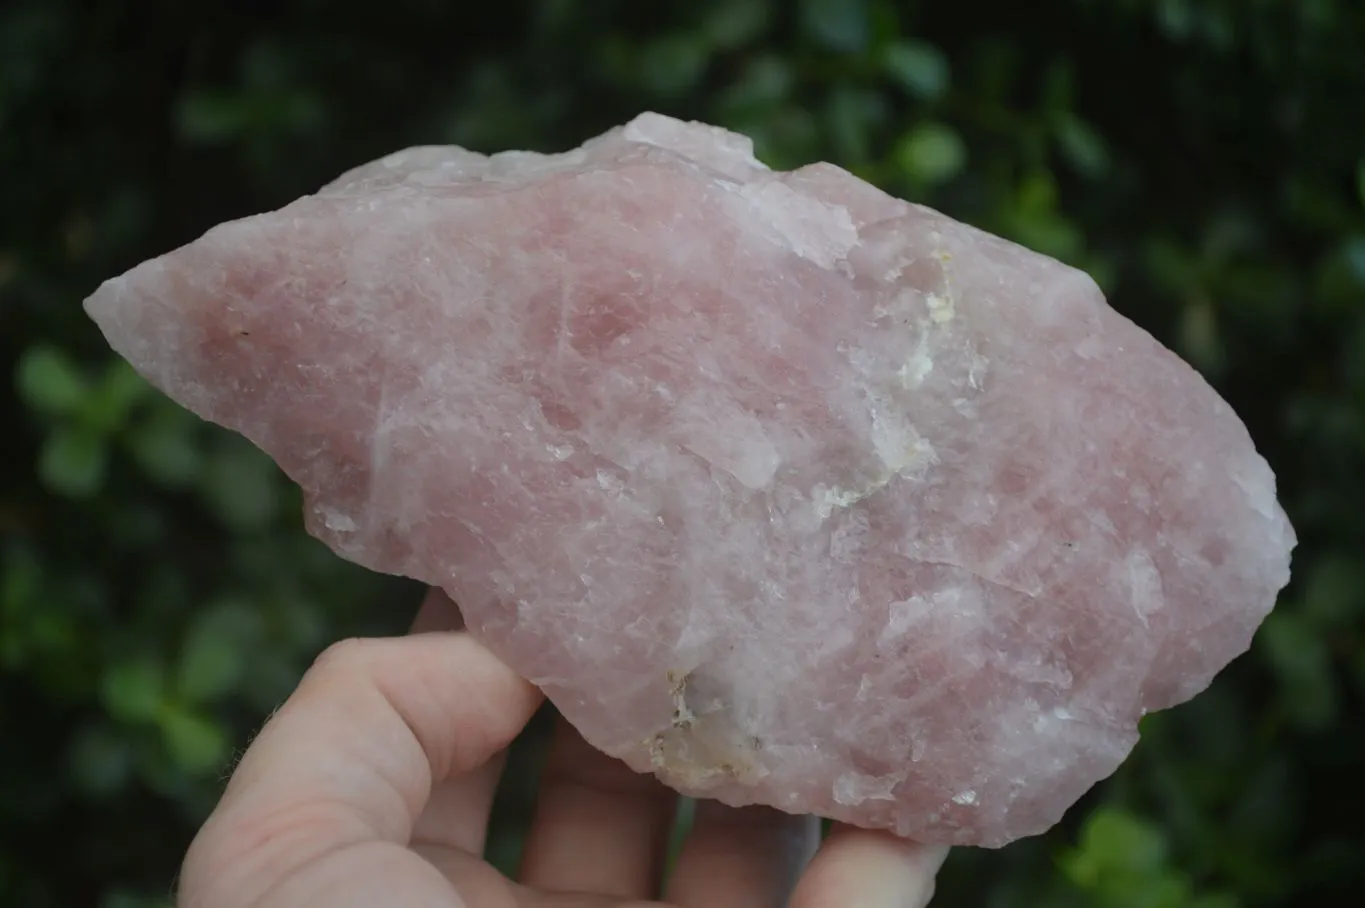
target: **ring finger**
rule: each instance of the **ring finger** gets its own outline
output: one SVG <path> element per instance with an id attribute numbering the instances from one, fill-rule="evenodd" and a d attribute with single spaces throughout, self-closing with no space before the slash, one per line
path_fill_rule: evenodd
<path id="1" fill-rule="evenodd" d="M 529 831 L 521 868 L 521 880 L 528 885 L 554 891 L 591 893 L 625 899 L 650 899 L 655 893 L 677 796 L 652 777 L 641 775 L 592 748 L 561 718 L 542 779 L 535 818 Z"/>
<path id="2" fill-rule="evenodd" d="M 799 876 L 819 845 L 819 819 L 792 815 L 766 807 L 733 808 L 714 802 L 698 802 L 694 825 L 679 854 L 665 892 L 665 902 L 685 908 L 777 908 L 785 904 Z"/>

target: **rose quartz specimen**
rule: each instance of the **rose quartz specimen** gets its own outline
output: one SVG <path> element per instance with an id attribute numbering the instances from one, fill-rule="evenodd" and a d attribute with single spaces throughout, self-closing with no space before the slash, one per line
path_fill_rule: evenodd
<path id="1" fill-rule="evenodd" d="M 566 154 L 477 154 L 457 148 L 412 148 L 371 163 L 281 210 L 216 227 L 200 240 L 106 283 L 86 304 L 114 347 L 175 400 L 251 438 L 305 489 L 310 530 L 349 560 L 445 588 L 461 605 L 473 631 L 546 692 L 592 744 L 688 794 L 830 816 L 934 842 L 996 846 L 1044 830 L 1134 747 L 1139 716 L 1190 698 L 1246 646 L 1286 580 L 1294 535 L 1276 500 L 1273 476 L 1230 407 L 1189 367 L 1109 307 L 1086 274 L 879 191 L 826 163 L 777 174 L 756 161 L 746 138 L 715 128 L 647 114 Z"/>

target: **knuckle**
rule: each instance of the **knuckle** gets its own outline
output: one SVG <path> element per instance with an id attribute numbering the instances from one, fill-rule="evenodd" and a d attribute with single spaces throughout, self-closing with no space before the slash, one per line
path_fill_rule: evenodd
<path id="1" fill-rule="evenodd" d="M 375 641 L 354 637 L 340 640 L 331 644 L 318 655 L 309 670 L 309 674 L 352 674 L 359 671 L 371 661 Z"/>

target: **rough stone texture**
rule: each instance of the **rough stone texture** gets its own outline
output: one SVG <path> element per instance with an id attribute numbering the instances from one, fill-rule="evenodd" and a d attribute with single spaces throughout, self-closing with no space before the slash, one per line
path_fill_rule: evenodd
<path id="1" fill-rule="evenodd" d="M 545 691 L 594 744 L 688 793 L 814 812 L 935 842 L 995 845 L 1048 828 L 1092 783 L 1113 772 L 1134 744 L 1140 715 L 1190 698 L 1246 646 L 1286 580 L 1293 533 L 1276 502 L 1273 476 L 1233 412 L 1188 366 L 1110 308 L 1085 274 L 878 191 L 829 164 L 773 174 L 755 160 L 744 137 L 648 114 L 563 156 L 414 148 L 362 167 L 280 211 L 219 226 L 199 241 L 106 283 L 87 304 L 113 346 L 176 400 L 256 441 L 307 491 L 309 528 L 349 560 L 444 587 L 461 605 L 473 630 Z"/>

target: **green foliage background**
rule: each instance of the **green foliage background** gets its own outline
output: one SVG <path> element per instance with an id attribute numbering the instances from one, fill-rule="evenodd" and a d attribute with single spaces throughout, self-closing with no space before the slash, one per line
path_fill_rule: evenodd
<path id="1" fill-rule="evenodd" d="M 560 150 L 648 108 L 745 130 L 774 167 L 830 159 L 889 189 L 1089 269 L 1119 308 L 1190 359 L 1233 401 L 1281 478 L 1283 499 L 1302 538 L 1293 585 L 1247 655 L 1192 704 L 1148 719 L 1137 754 L 1050 835 L 997 852 L 960 852 L 948 864 L 937 905 L 1000 908 L 1203 908 L 1358 905 L 1365 879 L 1365 710 L 1365 6 L 1350 0 L 1052 0 L 999 4 L 866 0 L 509 0 L 491 5 L 427 0 L 180 3 L 169 0 L 12 0 L 0 6 L 0 360 L 13 388 L 0 404 L 0 905 L 124 908 L 164 904 L 186 840 L 217 794 L 226 763 L 321 647 L 342 635 L 401 631 L 416 604 L 412 588 L 347 567 L 301 533 L 296 494 L 252 448 L 171 406 L 111 357 L 79 305 L 98 282 L 225 219 L 280 205 L 357 163 L 412 143 Z M 512 850 L 532 789 L 518 776 L 502 805 L 498 848 Z"/>

